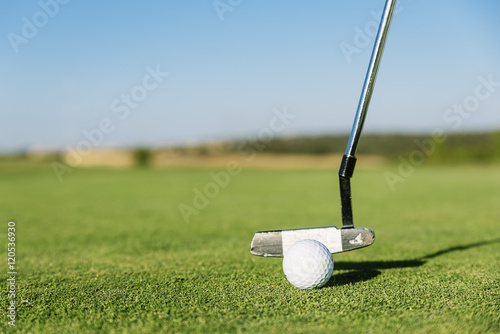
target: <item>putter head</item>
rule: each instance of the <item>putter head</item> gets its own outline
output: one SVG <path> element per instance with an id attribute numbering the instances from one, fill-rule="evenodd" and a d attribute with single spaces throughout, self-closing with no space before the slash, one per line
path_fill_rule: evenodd
<path id="1" fill-rule="evenodd" d="M 332 254 L 349 251 L 365 247 L 370 245 L 374 242 L 375 236 L 374 231 L 368 228 L 357 228 L 339 229 L 333 225 L 329 227 L 322 227 L 284 230 L 262 231 L 256 232 L 252 241 L 250 250 L 251 254 L 258 256 L 273 257 L 283 257 L 288 248 L 296 242 L 305 239 L 311 239 L 316 240 L 322 243 L 329 249 Z"/>

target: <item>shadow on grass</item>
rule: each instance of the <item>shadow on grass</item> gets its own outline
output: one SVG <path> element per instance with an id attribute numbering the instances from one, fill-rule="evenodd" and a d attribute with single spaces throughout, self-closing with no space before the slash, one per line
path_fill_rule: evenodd
<path id="1" fill-rule="evenodd" d="M 369 280 L 381 274 L 380 270 L 386 269 L 405 268 L 419 267 L 426 263 L 427 260 L 453 252 L 466 250 L 483 246 L 500 243 L 500 238 L 495 239 L 458 246 L 452 247 L 430 254 L 418 259 L 410 260 L 386 261 L 347 262 L 335 262 L 335 270 L 353 270 L 350 272 L 334 275 L 324 287 L 341 286 L 341 285 L 352 284 Z"/>
<path id="2" fill-rule="evenodd" d="M 423 259 L 429 259 L 437 257 L 451 252 L 465 250 L 478 247 L 483 246 L 499 243 L 500 243 L 500 238 L 496 238 L 498 239 L 487 240 L 489 241 L 483 241 L 475 243 L 464 245 L 452 247 L 447 249 L 436 252 L 437 253 L 430 254 L 422 258 Z"/>
<path id="3" fill-rule="evenodd" d="M 353 284 L 360 282 L 366 281 L 372 279 L 381 274 L 381 272 L 377 270 L 369 269 L 364 270 L 358 270 L 350 272 L 334 275 L 331 278 L 324 287 L 335 287 L 344 285 Z"/>

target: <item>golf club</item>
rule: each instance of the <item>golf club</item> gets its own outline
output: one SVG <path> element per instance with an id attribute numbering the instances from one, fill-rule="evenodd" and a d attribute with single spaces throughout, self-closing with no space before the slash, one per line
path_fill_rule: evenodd
<path id="1" fill-rule="evenodd" d="M 350 180 L 354 172 L 356 161 L 355 155 L 375 83 L 387 36 L 397 0 L 387 0 L 383 12 L 366 76 L 353 125 L 345 153 L 343 156 L 338 174 L 340 186 L 342 219 L 342 229 L 333 226 L 327 227 L 308 228 L 284 230 L 262 231 L 256 232 L 252 241 L 250 251 L 252 255 L 271 257 L 282 257 L 290 246 L 296 242 L 305 239 L 313 239 L 321 242 L 333 253 L 343 252 L 361 248 L 371 245 L 374 241 L 375 236 L 373 230 L 366 228 L 358 228 L 354 227 L 352 207 Z"/>

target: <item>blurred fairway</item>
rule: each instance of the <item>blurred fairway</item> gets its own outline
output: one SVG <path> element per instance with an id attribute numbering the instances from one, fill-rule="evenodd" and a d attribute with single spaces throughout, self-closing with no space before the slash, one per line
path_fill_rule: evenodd
<path id="1" fill-rule="evenodd" d="M 282 272 L 281 259 L 253 257 L 248 250 L 255 230 L 340 225 L 340 210 L 336 170 L 244 170 L 187 224 L 178 210 L 179 203 L 192 203 L 194 188 L 202 189 L 211 180 L 208 169 L 176 170 L 131 169 L 127 170 L 86 169 L 76 170 L 59 183 L 49 166 L 0 166 L 3 266 L 6 273 L 6 224 L 11 218 L 17 222 L 18 317 L 17 333 L 114 333 L 237 332 L 262 333 L 285 332 L 324 333 L 500 333 L 500 174 L 498 166 L 472 167 L 421 167 L 392 193 L 387 185 L 383 173 L 396 170 L 396 166 L 357 171 L 353 180 L 355 225 L 375 229 L 376 242 L 368 248 L 334 256 L 335 271 L 327 287 L 304 292 L 289 285 Z M 7 299 L 4 292 L 0 332 L 8 332 L 7 319 L 4 315 Z"/>

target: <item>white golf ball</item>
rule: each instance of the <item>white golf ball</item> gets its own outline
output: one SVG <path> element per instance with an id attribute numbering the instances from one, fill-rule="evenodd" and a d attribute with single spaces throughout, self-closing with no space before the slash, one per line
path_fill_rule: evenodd
<path id="1" fill-rule="evenodd" d="M 318 241 L 310 239 L 306 239 L 294 243 L 285 253 L 283 261 L 283 270 L 288 281 L 297 288 L 304 289 L 311 289 L 320 287 L 326 284 L 331 277 L 334 265 L 331 253 L 325 245 Z"/>

